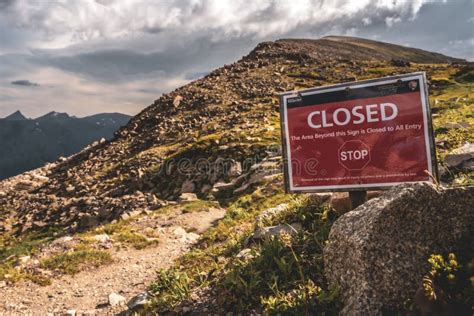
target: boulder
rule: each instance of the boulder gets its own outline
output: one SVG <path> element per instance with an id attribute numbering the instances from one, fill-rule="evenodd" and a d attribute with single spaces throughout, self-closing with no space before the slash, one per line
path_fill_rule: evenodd
<path id="1" fill-rule="evenodd" d="M 432 253 L 444 253 L 452 251 L 472 251 L 472 249 L 459 249 L 464 246 L 472 247 L 474 219 L 474 187 L 438 188 L 428 183 L 417 183 L 398 186 L 388 191 L 383 195 L 369 201 L 340 217 L 333 225 L 324 252 L 325 273 L 330 284 L 340 288 L 343 306 L 342 315 L 381 315 L 383 308 L 399 308 L 407 299 L 411 299 L 420 285 L 423 276 L 428 270 L 427 260 Z"/>

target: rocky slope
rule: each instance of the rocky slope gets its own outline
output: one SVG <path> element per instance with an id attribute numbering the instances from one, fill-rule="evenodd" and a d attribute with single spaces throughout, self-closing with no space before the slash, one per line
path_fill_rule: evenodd
<path id="1" fill-rule="evenodd" d="M 390 74 L 418 70 L 427 70 L 429 75 L 435 72 L 462 69 L 461 65 L 446 66 L 442 64 L 410 67 L 387 66 L 387 58 L 391 57 L 341 39 L 334 40 L 330 38 L 315 41 L 303 40 L 283 40 L 271 43 L 263 43 L 237 63 L 215 70 L 205 77 L 163 96 L 136 116 L 124 127 L 119 130 L 112 141 L 100 144 L 63 162 L 58 163 L 49 169 L 47 182 L 32 192 L 4 189 L 2 205 L 11 210 L 16 210 L 14 223 L 21 226 L 44 223 L 50 225 L 77 226 L 81 216 L 96 217 L 98 221 L 116 218 L 126 209 L 130 210 L 131 206 L 121 208 L 121 198 L 140 192 L 148 193 L 162 199 L 176 199 L 180 194 L 183 183 L 187 180 L 194 181 L 194 191 L 203 197 L 209 192 L 211 187 L 225 176 L 217 172 L 208 179 L 193 179 L 194 175 L 178 174 L 167 158 L 179 155 L 186 146 L 196 147 L 193 158 L 212 158 L 211 150 L 226 158 L 236 158 L 242 162 L 246 158 L 260 159 L 267 151 L 278 147 L 278 92 L 326 84 L 380 76 L 379 69 L 385 74 Z M 410 51 L 410 60 L 430 61 L 427 54 L 417 55 L 417 51 Z M 149 204 L 144 200 L 131 198 L 141 207 Z M 458 61 L 444 56 L 446 62 Z M 440 58 L 437 54 L 432 62 L 439 62 Z M 99 216 L 98 209 L 105 209 Z M 169 169 L 163 169 L 167 162 Z"/>
<path id="2" fill-rule="evenodd" d="M 4 179 L 41 166 L 48 162 L 52 162 L 62 156 L 68 156 L 79 151 L 92 142 L 104 138 L 111 139 L 114 131 L 128 122 L 129 116 L 117 113 L 104 113 L 82 118 L 71 117 L 65 113 L 52 112 L 35 119 L 28 119 L 18 111 L 0 120 L 0 142 L 2 149 L 0 153 L 0 179 Z"/>
<path id="3" fill-rule="evenodd" d="M 451 150 L 473 140 L 472 131 L 473 70 L 471 64 L 442 55 L 384 43 L 344 37 L 331 37 L 318 40 L 284 40 L 262 43 L 236 63 L 214 70 L 208 75 L 159 98 L 118 131 L 112 140 L 94 144 L 77 154 L 34 171 L 0 182 L 0 240 L 4 250 L 0 251 L 4 272 L 0 268 L 0 277 L 13 284 L 11 270 L 21 255 L 37 252 L 54 239 L 67 235 L 86 233 L 109 223 L 120 223 L 141 214 L 188 203 L 213 200 L 228 209 L 226 218 L 203 236 L 194 253 L 180 259 L 179 270 L 191 278 L 184 294 L 174 288 L 159 286 L 150 291 L 156 295 L 153 307 L 163 311 L 193 309 L 205 312 L 210 305 L 221 313 L 228 303 L 240 310 L 261 312 L 262 304 L 268 307 L 271 303 L 267 287 L 242 288 L 232 279 L 222 283 L 222 277 L 230 271 L 235 278 L 245 271 L 241 266 L 229 268 L 226 264 L 241 251 L 253 226 L 253 219 L 267 208 L 285 204 L 292 206 L 289 213 L 299 201 L 294 196 L 282 194 L 278 93 L 290 90 L 416 71 L 427 71 L 439 150 L 439 160 L 444 168 L 442 180 L 448 183 L 467 184 L 473 181 L 472 166 L 464 160 L 458 165 L 445 164 L 444 160 Z M 315 229 L 308 219 L 320 222 L 322 231 L 327 231 L 337 212 L 320 208 L 318 199 L 317 209 L 322 212 L 303 217 L 303 230 Z M 202 291 L 204 287 L 199 284 L 194 301 L 191 294 L 197 279 L 214 286 L 228 294 L 218 298 L 213 297 L 213 290 Z M 306 269 L 316 265 L 310 279 L 324 278 L 316 268 L 322 261 L 307 261 Z M 46 259 L 38 255 L 41 269 L 47 270 Z M 41 233 L 41 242 L 33 244 L 28 240 Z M 269 299 L 259 303 L 253 300 L 261 295 Z M 330 222 L 319 221 L 321 216 L 327 219 L 330 212 Z M 288 213 L 284 219 L 293 220 L 295 216 Z M 33 276 L 44 273 L 34 269 Z M 172 276 L 160 282 L 167 284 Z M 308 248 L 321 254 L 320 249 Z M 295 257 L 303 247 L 296 250 Z"/>

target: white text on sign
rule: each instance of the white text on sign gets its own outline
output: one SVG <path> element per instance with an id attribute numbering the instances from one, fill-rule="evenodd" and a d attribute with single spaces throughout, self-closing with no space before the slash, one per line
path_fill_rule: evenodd
<path id="1" fill-rule="evenodd" d="M 340 154 L 341 157 L 339 158 L 343 161 L 350 160 L 359 160 L 364 159 L 366 158 L 368 154 L 368 150 L 356 150 L 352 151 L 341 151 Z"/>
<path id="2" fill-rule="evenodd" d="M 319 128 L 331 127 L 335 125 L 340 126 L 348 125 L 350 123 L 355 124 L 359 124 L 393 120 L 398 116 L 398 109 L 396 105 L 392 103 L 382 103 L 380 104 L 372 104 L 364 106 L 354 106 L 351 111 L 345 107 L 337 108 L 332 114 L 332 120 L 329 119 L 325 110 L 321 111 L 314 111 L 309 114 L 307 120 L 309 126 L 316 129 Z M 390 108 L 391 113 L 388 112 Z"/>

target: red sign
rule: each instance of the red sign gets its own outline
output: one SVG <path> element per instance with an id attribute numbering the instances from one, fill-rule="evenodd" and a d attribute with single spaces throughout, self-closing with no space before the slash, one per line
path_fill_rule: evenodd
<path id="1" fill-rule="evenodd" d="M 436 177 L 433 140 L 424 73 L 414 73 L 405 75 L 363 81 L 286 93 L 281 96 L 281 117 L 284 148 L 286 186 L 288 191 L 314 191 L 377 188 L 387 187 L 406 182 L 431 181 L 430 174 Z"/>

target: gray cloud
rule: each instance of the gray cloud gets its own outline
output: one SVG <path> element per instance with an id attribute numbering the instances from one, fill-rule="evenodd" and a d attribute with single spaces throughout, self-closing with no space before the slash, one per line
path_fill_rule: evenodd
<path id="1" fill-rule="evenodd" d="M 50 1 L 18 0 L 0 1 L 0 94 L 10 96 L 0 100 L 0 115 L 19 108 L 32 116 L 51 110 L 67 111 L 73 114 L 82 115 L 111 110 L 134 114 L 151 102 L 160 94 L 201 76 L 214 68 L 236 60 L 262 41 L 290 37 L 318 38 L 327 35 L 351 35 L 371 38 L 440 52 L 458 57 L 473 59 L 474 43 L 473 0 L 415 0 L 411 1 L 347 0 L 332 1 L 306 0 L 298 2 L 281 0 L 244 1 L 206 0 L 100 0 L 92 1 L 80 0 Z M 28 78 L 33 82 L 41 82 L 42 89 L 32 89 L 34 93 L 19 93 L 20 89 L 12 90 L 10 82 L 18 78 Z"/>
<path id="2" fill-rule="evenodd" d="M 333 1 L 311 0 L 301 1 L 297 4 L 290 1 L 274 0 L 253 1 L 193 0 L 162 1 L 142 0 L 131 1 L 113 0 L 97 2 L 93 1 L 69 0 L 67 1 L 18 1 L 8 6 L 3 18 L 11 29 L 31 34 L 36 38 L 27 43 L 44 48 L 63 48 L 73 44 L 100 40 L 121 39 L 140 36 L 147 33 L 155 34 L 168 33 L 204 35 L 216 42 L 231 38 L 252 37 L 256 39 L 281 35 L 300 28 L 323 27 L 328 24 L 337 23 L 342 25 L 353 24 L 364 14 L 387 21 L 400 21 L 405 18 L 413 18 L 427 0 L 397 1 L 360 0 Z"/>
<path id="3" fill-rule="evenodd" d="M 240 57 L 253 47 L 256 43 L 244 38 L 228 42 L 214 42 L 206 38 L 197 37 L 191 38 L 183 38 L 182 43 L 170 44 L 159 51 L 146 53 L 128 48 L 112 49 L 100 49 L 71 54 L 68 50 L 50 50 L 38 51 L 35 55 L 26 57 L 29 63 L 39 66 L 48 66 L 60 69 L 66 72 L 78 74 L 86 78 L 107 83 L 122 83 L 148 77 L 179 76 L 189 79 L 194 79 L 204 73 L 208 73 L 211 68 L 219 66 L 223 63 L 231 62 Z"/>
<path id="4" fill-rule="evenodd" d="M 39 86 L 39 84 L 37 83 L 32 82 L 28 80 L 16 80 L 11 82 L 12 85 L 27 86 Z"/>

